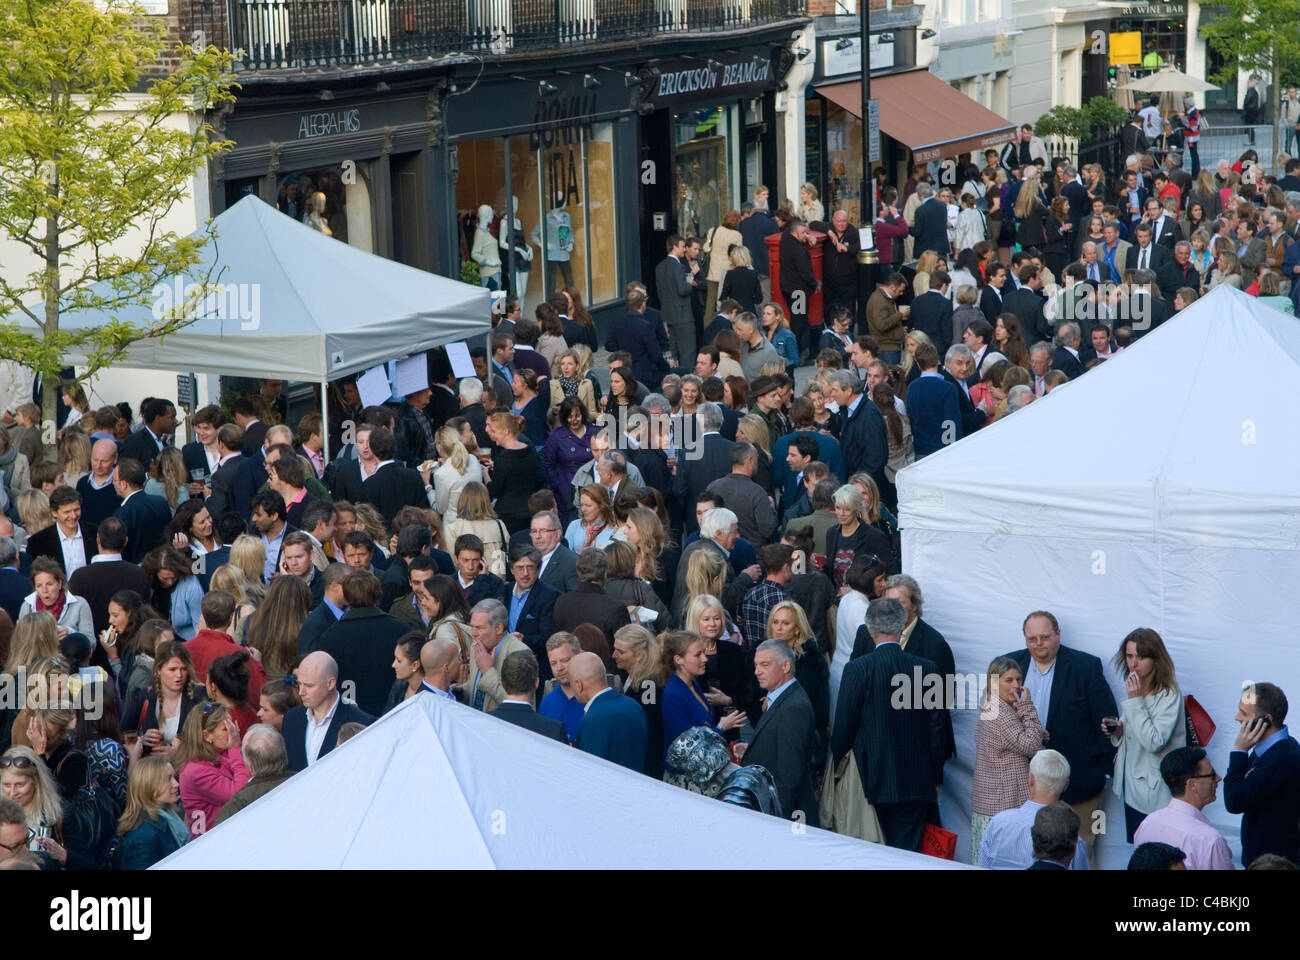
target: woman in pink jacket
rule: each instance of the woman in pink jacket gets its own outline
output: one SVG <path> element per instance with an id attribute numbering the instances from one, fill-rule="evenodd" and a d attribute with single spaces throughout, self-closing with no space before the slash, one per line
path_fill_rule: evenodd
<path id="1" fill-rule="evenodd" d="M 172 757 L 174 767 L 179 771 L 180 795 L 192 839 L 202 835 L 213 822 L 217 811 L 251 779 L 240 752 L 241 737 L 238 727 L 225 706 L 210 700 L 190 711 L 182 730 L 179 746 Z"/>
<path id="2" fill-rule="evenodd" d="M 1042 746 L 1044 732 L 1027 688 L 1023 687 L 1020 667 L 1014 659 L 1000 656 L 989 665 L 986 688 L 975 730 L 976 760 L 972 788 L 972 863 L 978 863 L 980 845 L 988 822 L 999 812 L 1021 806 L 1029 799 L 1029 760 Z"/>

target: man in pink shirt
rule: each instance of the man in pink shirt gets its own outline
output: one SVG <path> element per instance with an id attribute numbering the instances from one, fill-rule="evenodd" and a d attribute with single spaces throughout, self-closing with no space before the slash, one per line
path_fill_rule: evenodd
<path id="1" fill-rule="evenodd" d="M 1234 870 L 1231 851 L 1226 840 L 1209 822 L 1201 810 L 1216 799 L 1217 786 L 1221 778 L 1214 770 L 1203 749 L 1198 747 L 1183 747 L 1170 752 L 1161 761 L 1161 776 L 1170 789 L 1172 797 L 1167 806 L 1147 816 L 1134 834 L 1134 845 L 1152 842 L 1163 842 L 1177 847 L 1186 854 L 1185 867 L 1190 870 Z"/>

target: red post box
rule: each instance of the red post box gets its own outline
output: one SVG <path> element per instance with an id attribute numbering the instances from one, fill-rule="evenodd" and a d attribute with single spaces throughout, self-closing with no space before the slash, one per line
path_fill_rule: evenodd
<path id="1" fill-rule="evenodd" d="M 820 326 L 823 322 L 823 293 L 820 285 L 823 281 L 823 242 L 827 234 L 810 230 L 807 235 L 817 240 L 816 245 L 809 248 L 813 271 L 819 287 L 810 299 L 807 309 L 808 321 L 811 326 Z M 779 261 L 779 244 L 782 233 L 777 233 L 767 237 L 771 293 L 773 300 L 782 306 L 788 318 L 790 317 L 790 308 L 780 290 Z"/>

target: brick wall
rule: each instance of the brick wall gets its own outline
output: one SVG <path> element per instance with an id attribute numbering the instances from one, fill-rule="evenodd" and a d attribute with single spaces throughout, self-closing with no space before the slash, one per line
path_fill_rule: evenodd
<path id="1" fill-rule="evenodd" d="M 859 13 L 858 0 L 841 0 L 837 5 L 837 0 L 808 0 L 807 11 L 810 16 L 855 15 Z M 882 10 L 891 5 L 887 0 L 869 0 L 869 10 Z M 892 5 L 896 6 L 911 5 L 912 0 L 894 0 Z"/>

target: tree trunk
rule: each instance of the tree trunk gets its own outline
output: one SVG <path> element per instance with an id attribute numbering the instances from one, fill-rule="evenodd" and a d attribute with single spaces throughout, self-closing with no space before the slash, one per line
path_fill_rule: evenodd
<path id="1" fill-rule="evenodd" d="M 60 231 L 58 217 L 46 215 L 45 250 L 45 300 L 44 307 L 45 319 L 43 333 L 47 340 L 58 333 L 59 325 L 59 245 Z M 58 379 L 49 375 L 47 371 L 37 370 L 36 374 L 42 378 L 42 441 L 48 445 L 53 443 L 54 428 L 57 423 Z M 51 166 L 50 182 L 47 186 L 47 194 L 53 198 L 58 196 L 57 167 Z"/>

